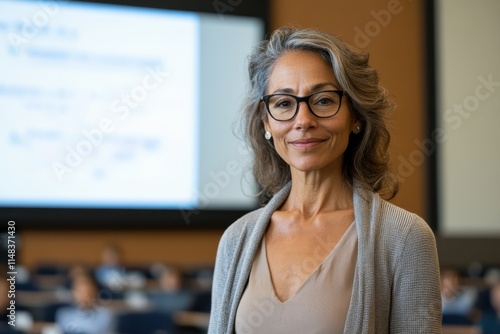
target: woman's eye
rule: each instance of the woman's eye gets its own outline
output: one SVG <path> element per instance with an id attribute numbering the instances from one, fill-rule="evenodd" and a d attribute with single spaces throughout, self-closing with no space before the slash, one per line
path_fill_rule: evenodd
<path id="1" fill-rule="evenodd" d="M 319 106 L 330 106 L 338 104 L 339 100 L 334 94 L 322 93 L 315 96 L 313 98 L 313 102 L 312 104 Z"/>
<path id="2" fill-rule="evenodd" d="M 334 101 L 329 98 L 323 97 L 325 98 L 321 98 L 315 103 L 322 105 L 328 105 L 334 103 L 332 102 Z"/>
<path id="3" fill-rule="evenodd" d="M 289 100 L 281 100 L 277 102 L 276 101 L 275 106 L 274 104 L 275 108 L 289 108 L 292 104 L 293 103 Z"/>

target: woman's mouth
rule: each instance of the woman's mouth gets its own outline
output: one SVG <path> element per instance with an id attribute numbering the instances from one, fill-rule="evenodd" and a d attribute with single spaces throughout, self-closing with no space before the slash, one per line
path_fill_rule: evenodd
<path id="1" fill-rule="evenodd" d="M 300 149 L 304 149 L 311 148 L 315 147 L 321 143 L 324 142 L 324 139 L 314 138 L 309 138 L 305 139 L 301 139 L 295 140 L 289 143 L 293 146 Z"/>

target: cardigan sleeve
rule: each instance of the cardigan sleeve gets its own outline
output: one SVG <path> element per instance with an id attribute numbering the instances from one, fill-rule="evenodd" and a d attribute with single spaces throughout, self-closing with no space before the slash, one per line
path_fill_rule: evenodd
<path id="1" fill-rule="evenodd" d="M 442 320 L 439 268 L 435 238 L 431 230 L 424 220 L 415 215 L 416 218 L 409 230 L 399 258 L 396 265 L 392 290 L 392 296 L 390 324 L 390 334 L 441 334 Z"/>

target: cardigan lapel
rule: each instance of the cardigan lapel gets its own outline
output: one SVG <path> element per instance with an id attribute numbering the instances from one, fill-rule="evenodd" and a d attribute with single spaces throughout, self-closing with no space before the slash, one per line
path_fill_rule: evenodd
<path id="1" fill-rule="evenodd" d="M 371 334 L 375 333 L 375 300 L 376 296 L 375 285 L 375 250 L 377 222 L 379 219 L 379 214 L 380 200 L 378 196 L 355 180 L 353 190 L 353 202 L 357 233 L 358 233 L 358 252 L 351 299 L 344 332 L 349 333 Z"/>
<path id="2" fill-rule="evenodd" d="M 242 243 L 246 246 L 245 247 L 237 265 L 241 269 L 235 271 L 240 273 L 239 277 L 235 277 L 235 292 L 232 299 L 229 320 L 227 325 L 228 333 L 232 333 L 236 316 L 236 312 L 241 298 L 247 284 L 255 255 L 259 247 L 273 213 L 281 206 L 288 196 L 291 188 L 291 182 L 289 182 L 272 198 L 258 218 L 253 227 L 249 227 L 250 231 L 247 236 L 242 236 L 249 238 Z"/>

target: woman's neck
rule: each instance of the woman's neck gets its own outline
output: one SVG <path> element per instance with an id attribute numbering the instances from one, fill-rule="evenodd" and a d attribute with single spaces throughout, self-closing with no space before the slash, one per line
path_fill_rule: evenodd
<path id="1" fill-rule="evenodd" d="M 282 207 L 282 210 L 296 211 L 305 217 L 312 217 L 319 213 L 350 209 L 353 207 L 352 196 L 352 189 L 348 186 L 340 173 L 333 173 L 323 174 L 320 172 L 306 172 L 292 171 L 292 186 L 290 194 Z"/>

